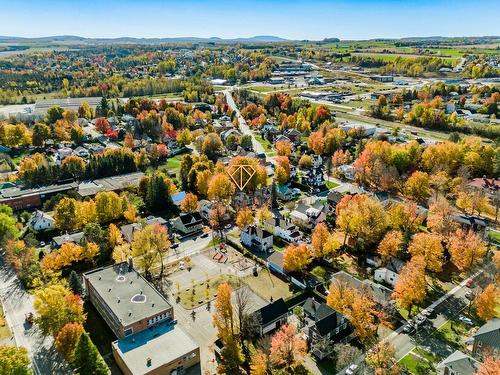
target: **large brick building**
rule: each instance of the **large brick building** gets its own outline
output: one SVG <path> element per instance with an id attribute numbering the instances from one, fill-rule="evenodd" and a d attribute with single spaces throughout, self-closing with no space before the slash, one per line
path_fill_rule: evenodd
<path id="1" fill-rule="evenodd" d="M 173 374 L 199 363 L 200 359 L 199 347 L 193 341 L 175 322 L 173 308 L 163 296 L 129 264 L 125 263 L 95 269 L 84 274 L 85 285 L 88 298 L 118 338 L 112 345 L 113 355 L 122 372 L 127 375 L 158 374 Z"/>

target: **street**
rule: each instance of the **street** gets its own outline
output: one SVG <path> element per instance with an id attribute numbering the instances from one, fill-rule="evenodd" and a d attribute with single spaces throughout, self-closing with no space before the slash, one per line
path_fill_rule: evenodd
<path id="1" fill-rule="evenodd" d="M 0 257 L 0 300 L 2 304 L 7 322 L 13 334 L 15 343 L 18 346 L 25 347 L 31 360 L 33 372 L 37 375 L 62 374 L 72 374 L 72 371 L 59 354 L 54 350 L 52 337 L 44 337 L 41 333 L 36 325 L 31 326 L 25 322 L 25 315 L 34 311 L 33 303 L 34 297 L 26 291 L 17 276 L 11 268 L 5 264 L 3 257 Z"/>

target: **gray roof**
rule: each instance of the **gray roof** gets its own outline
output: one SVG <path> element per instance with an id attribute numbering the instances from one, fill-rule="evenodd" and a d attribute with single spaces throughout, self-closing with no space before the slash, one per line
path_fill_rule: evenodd
<path id="1" fill-rule="evenodd" d="M 248 225 L 244 230 L 244 232 L 249 233 L 247 234 L 254 236 L 252 237 L 257 237 L 262 239 L 274 236 L 269 232 L 261 228 L 257 227 L 253 225 Z"/>
<path id="2" fill-rule="evenodd" d="M 351 287 L 368 294 L 372 299 L 380 304 L 385 304 L 391 300 L 392 290 L 382 285 L 367 279 L 362 281 L 344 271 L 339 271 L 332 276 L 332 281 L 336 280 L 344 283 Z"/>
<path id="3" fill-rule="evenodd" d="M 89 181 L 82 182 L 78 187 L 78 191 L 79 195 L 83 197 L 87 196 L 91 196 L 96 194 L 102 191 L 115 191 L 122 190 L 130 186 L 137 187 L 141 179 L 145 174 L 141 172 L 135 172 L 133 173 L 125 174 Z"/>
<path id="4" fill-rule="evenodd" d="M 475 340 L 478 340 L 485 344 L 494 348 L 500 348 L 500 318 L 495 318 L 490 320 L 481 327 L 478 330 L 473 336 Z"/>
<path id="5" fill-rule="evenodd" d="M 84 236 L 84 232 L 78 232 L 76 233 L 70 234 L 66 234 L 59 236 L 53 237 L 52 240 L 57 246 L 61 246 L 65 243 L 68 242 L 77 243 L 78 245 Z"/>
<path id="6" fill-rule="evenodd" d="M 127 367 L 134 374 L 145 374 L 173 361 L 177 360 L 187 354 L 199 348 L 192 338 L 177 325 L 166 322 L 137 333 L 114 342 L 112 344 Z M 147 367 L 147 361 L 148 357 L 151 361 L 151 366 Z"/>
<path id="7" fill-rule="evenodd" d="M 132 224 L 127 224 L 120 227 L 120 230 L 125 240 L 130 243 L 133 239 L 134 232 L 143 228 L 143 225 L 140 223 L 130 223 Z M 162 225 L 166 225 L 166 220 L 160 217 L 157 217 L 151 216 L 145 219 L 145 225 L 158 224 Z"/>
<path id="8" fill-rule="evenodd" d="M 130 269 L 127 263 L 122 263 L 103 268 L 99 268 L 85 273 L 84 276 L 121 324 L 126 327 L 133 323 L 161 313 L 171 308 L 171 306 L 161 294 L 134 269 Z M 133 298 L 141 295 L 145 297 L 143 302 L 134 302 Z"/>
<path id="9" fill-rule="evenodd" d="M 49 194 L 61 192 L 77 188 L 78 184 L 74 182 L 70 183 L 57 185 L 50 185 L 36 188 L 26 189 L 22 189 L 18 187 L 12 187 L 0 190 L 0 200 L 4 199 L 15 198 L 32 195 L 39 194 Z"/>
<path id="10" fill-rule="evenodd" d="M 457 374 L 464 375 L 474 375 L 479 368 L 480 364 L 477 360 L 457 350 L 438 364 L 437 369 L 448 368 Z"/>

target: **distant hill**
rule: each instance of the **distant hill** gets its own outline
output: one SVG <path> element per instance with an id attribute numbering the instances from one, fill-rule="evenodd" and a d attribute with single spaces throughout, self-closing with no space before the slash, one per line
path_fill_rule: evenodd
<path id="1" fill-rule="evenodd" d="M 69 44 L 73 43 L 86 44 L 150 44 L 173 43 L 260 43 L 273 43 L 286 42 L 289 40 L 279 37 L 266 35 L 243 38 L 226 39 L 215 37 L 208 38 L 188 37 L 156 38 L 138 38 L 130 37 L 108 38 L 88 38 L 70 35 L 62 35 L 60 36 L 51 36 L 34 38 L 30 38 L 10 36 L 0 36 L 0 43 L 32 43 L 36 44 L 47 43 L 58 43 Z"/>

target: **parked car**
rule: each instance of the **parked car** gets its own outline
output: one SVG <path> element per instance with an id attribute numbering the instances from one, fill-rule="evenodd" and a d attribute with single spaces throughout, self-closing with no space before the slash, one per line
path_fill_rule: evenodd
<path id="1" fill-rule="evenodd" d="M 404 332 L 408 334 L 413 333 L 411 332 L 415 331 L 415 327 L 410 323 L 407 323 L 403 328 L 403 332 Z"/>
<path id="2" fill-rule="evenodd" d="M 420 324 L 424 323 L 427 318 L 423 315 L 420 315 L 415 318 L 415 323 L 420 325 Z"/>
<path id="3" fill-rule="evenodd" d="M 472 325 L 474 324 L 471 319 L 464 316 L 460 316 L 459 319 L 459 321 L 463 322 L 463 323 L 468 325 Z"/>
<path id="4" fill-rule="evenodd" d="M 199 237 L 203 238 L 207 238 L 209 235 L 210 234 L 206 232 L 204 233 Z"/>
<path id="5" fill-rule="evenodd" d="M 432 308 L 428 308 L 426 309 L 421 313 L 425 316 L 428 317 L 429 317 L 433 315 L 434 313 L 434 309 Z"/>
<path id="6" fill-rule="evenodd" d="M 179 247 L 179 244 L 177 243 L 173 243 L 171 246 L 172 249 L 175 249 Z"/>
<path id="7" fill-rule="evenodd" d="M 355 364 L 351 364 L 346 371 L 346 374 L 351 375 L 356 373 L 358 369 L 359 366 Z"/>
<path id="8" fill-rule="evenodd" d="M 466 286 L 470 288 L 473 284 L 473 279 L 468 279 L 465 284 Z"/>
<path id="9" fill-rule="evenodd" d="M 232 224 L 226 224 L 224 227 L 224 229 L 228 230 L 232 228 Z"/>

